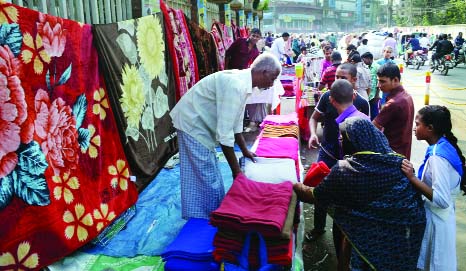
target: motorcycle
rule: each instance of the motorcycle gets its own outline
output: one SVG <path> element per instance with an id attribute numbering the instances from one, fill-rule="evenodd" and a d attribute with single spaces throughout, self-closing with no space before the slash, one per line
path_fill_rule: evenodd
<path id="1" fill-rule="evenodd" d="M 455 68 L 458 64 L 463 63 L 466 65 L 466 41 L 465 44 L 464 42 L 459 50 L 459 54 L 458 57 L 455 61 L 455 66 L 454 64 Z"/>
<path id="2" fill-rule="evenodd" d="M 436 60 L 431 64 L 431 68 L 430 68 L 432 73 L 436 70 L 438 70 L 442 75 L 446 76 L 448 73 L 449 69 L 453 69 L 453 68 L 455 65 L 453 58 L 454 58 L 454 53 L 450 54 L 448 54 Z"/>
<path id="3" fill-rule="evenodd" d="M 426 49 L 422 49 L 424 50 L 418 50 L 411 53 L 407 61 L 405 61 L 405 65 L 407 68 L 410 64 L 411 65 L 418 71 L 421 65 L 424 66 L 426 61 L 428 60 L 428 50 Z"/>

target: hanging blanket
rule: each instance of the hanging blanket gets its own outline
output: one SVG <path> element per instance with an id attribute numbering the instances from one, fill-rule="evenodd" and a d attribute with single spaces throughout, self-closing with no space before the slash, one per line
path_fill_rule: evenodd
<path id="1" fill-rule="evenodd" d="M 199 80 L 199 74 L 197 68 L 197 62 L 191 41 L 191 37 L 189 33 L 183 12 L 181 10 L 177 10 L 170 8 L 161 0 L 160 4 L 163 14 L 168 46 L 172 61 L 173 61 L 173 67 L 177 91 L 176 92 L 177 101 Z"/>
<path id="2" fill-rule="evenodd" d="M 228 49 L 232 44 L 234 40 L 232 30 L 232 28 L 218 22 L 217 21 L 216 25 L 219 30 L 220 28 L 221 36 L 222 34 L 222 38 L 225 48 L 225 50 L 229 50 Z"/>
<path id="3" fill-rule="evenodd" d="M 218 66 L 217 51 L 214 39 L 210 33 L 206 31 L 193 21 L 190 20 L 185 16 L 189 30 L 192 40 L 193 47 L 195 52 L 198 66 L 199 76 L 199 80 L 206 76 L 217 71 L 218 71 Z"/>
<path id="4" fill-rule="evenodd" d="M 134 184 L 129 181 L 130 173 L 125 155 L 118 137 L 118 132 L 112 110 L 109 106 L 107 93 L 99 73 L 97 53 L 92 44 L 93 38 L 90 26 L 40 13 L 29 9 L 1 2 L 0 10 L 0 123 L 0 270 L 37 270 L 60 259 L 90 241 L 121 213 L 136 202 L 137 194 Z"/>
<path id="5" fill-rule="evenodd" d="M 167 161 L 177 150 L 176 133 L 168 113 L 175 104 L 175 95 L 171 62 L 168 56 L 163 33 L 163 21 L 161 13 L 147 16 L 138 19 L 103 25 L 96 25 L 94 29 L 95 41 L 109 92 L 110 103 L 115 113 L 122 143 L 129 161 L 131 169 L 136 176 L 139 188 L 144 188 L 155 176 Z"/>
<path id="6" fill-rule="evenodd" d="M 211 34 L 215 42 L 215 43 L 217 50 L 217 54 L 218 66 L 219 70 L 224 70 L 225 64 L 225 57 L 226 49 L 224 44 L 223 41 L 220 30 L 216 27 L 215 22 L 212 26 L 210 34 Z"/>

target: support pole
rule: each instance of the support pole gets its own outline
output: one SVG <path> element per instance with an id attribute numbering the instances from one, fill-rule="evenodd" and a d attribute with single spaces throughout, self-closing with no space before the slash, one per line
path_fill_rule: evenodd
<path id="1" fill-rule="evenodd" d="M 424 98 L 424 103 L 425 105 L 429 105 L 430 91 L 431 73 L 432 72 L 428 71 L 426 73 L 425 83 L 426 81 L 426 88 Z"/>

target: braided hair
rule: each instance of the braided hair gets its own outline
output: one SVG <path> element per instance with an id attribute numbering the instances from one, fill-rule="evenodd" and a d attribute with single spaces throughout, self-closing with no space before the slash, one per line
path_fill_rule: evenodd
<path id="1" fill-rule="evenodd" d="M 454 135 L 451 130 L 452 130 L 451 115 L 449 110 L 445 106 L 433 105 L 428 105 L 418 111 L 422 122 L 426 125 L 432 125 L 434 131 L 437 135 L 444 136 L 456 150 L 460 158 L 463 165 L 463 174 L 461 178 L 461 182 L 460 187 L 462 191 L 466 194 L 466 175 L 465 158 L 462 153 L 462 152 L 457 143 L 458 139 Z"/>

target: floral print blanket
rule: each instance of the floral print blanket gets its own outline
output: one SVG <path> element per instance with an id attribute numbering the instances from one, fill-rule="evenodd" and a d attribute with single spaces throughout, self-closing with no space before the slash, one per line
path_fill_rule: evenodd
<path id="1" fill-rule="evenodd" d="M 138 189 L 143 189 L 157 174 L 169 158 L 177 152 L 176 131 L 168 114 L 175 104 L 175 92 L 173 72 L 163 31 L 163 20 L 161 12 L 134 20 L 130 20 L 109 24 L 93 26 L 94 37 L 109 95 L 109 101 L 114 111 L 122 143 L 132 171 L 137 178 Z"/>
<path id="2" fill-rule="evenodd" d="M 99 74 L 99 68 L 96 51 L 92 44 L 93 39 L 91 26 L 47 15 L 0 1 L 0 248 L 0 270 L 37 270 L 56 261 L 90 241 L 121 213 L 134 204 L 137 198 L 136 186 L 129 181 L 130 169 L 118 136 L 118 132 L 103 81 Z"/>
<path id="3" fill-rule="evenodd" d="M 191 38 L 184 14 L 181 10 L 176 10 L 167 6 L 163 1 L 160 2 L 165 24 L 166 34 L 166 38 L 173 65 L 176 87 L 177 88 L 176 95 L 178 101 L 199 79 L 198 65 Z"/>

